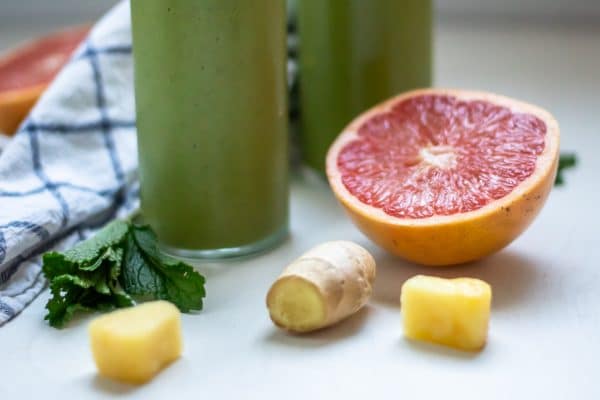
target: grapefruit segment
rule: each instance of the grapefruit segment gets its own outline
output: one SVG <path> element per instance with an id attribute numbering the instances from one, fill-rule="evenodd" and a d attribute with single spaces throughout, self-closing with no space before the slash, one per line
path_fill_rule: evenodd
<path id="1" fill-rule="evenodd" d="M 537 107 L 494 94 L 468 91 L 428 89 L 410 92 L 385 102 L 362 115 L 349 125 L 333 144 L 327 156 L 327 173 L 332 189 L 355 223 L 372 240 L 391 252 L 414 262 L 429 265 L 451 265 L 479 259 L 503 248 L 525 230 L 540 210 L 551 189 L 557 166 L 559 150 L 559 129 L 556 120 L 547 112 Z"/>
<path id="2" fill-rule="evenodd" d="M 85 37 L 90 29 L 87 25 L 55 33 L 25 44 L 0 57 L 0 131 L 12 135 L 49 84 L 68 60 L 72 53 Z"/>

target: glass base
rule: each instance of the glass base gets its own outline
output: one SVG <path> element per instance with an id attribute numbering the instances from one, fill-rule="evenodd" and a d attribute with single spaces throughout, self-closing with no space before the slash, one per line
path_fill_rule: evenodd
<path id="1" fill-rule="evenodd" d="M 281 229 L 270 236 L 257 242 L 247 245 L 236 247 L 216 249 L 198 250 L 182 249 L 169 246 L 163 244 L 159 244 L 160 249 L 165 253 L 174 257 L 198 260 L 217 260 L 241 258 L 259 254 L 274 247 L 282 242 L 288 236 L 289 232 L 288 225 Z"/>

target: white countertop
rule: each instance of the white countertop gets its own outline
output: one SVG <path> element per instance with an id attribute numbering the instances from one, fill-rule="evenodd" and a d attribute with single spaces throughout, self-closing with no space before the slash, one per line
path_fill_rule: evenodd
<path id="1" fill-rule="evenodd" d="M 0 330 L 0 398 L 86 399 L 114 397 L 192 399 L 411 399 L 416 398 L 465 399 L 600 399 L 598 376 L 600 353 L 600 189 L 600 29 L 522 26 L 468 28 L 459 24 L 443 24 L 437 31 L 436 57 L 438 86 L 462 87 L 495 91 L 542 105 L 553 112 L 561 124 L 563 148 L 577 151 L 581 165 L 567 175 L 567 187 L 555 189 L 542 213 L 531 228 L 509 248 L 479 263 L 450 269 L 430 269 L 411 265 L 384 253 L 368 242 L 346 219 L 324 182 L 296 178 L 292 188 L 292 236 L 283 246 L 263 256 L 243 262 L 199 267 L 207 277 L 208 295 L 204 312 L 183 317 L 185 347 L 184 356 L 145 387 L 131 388 L 97 377 L 88 347 L 87 317 L 58 332 L 43 322 L 47 294 L 39 297 L 24 313 Z M 285 265 L 313 245 L 330 239 L 352 239 L 372 249 L 379 266 L 374 296 L 367 309 L 338 326 L 306 337 L 292 337 L 275 329 L 268 319 L 264 297 L 271 283 Z M 431 345 L 410 343 L 402 338 L 399 307 L 400 288 L 405 279 L 418 273 L 477 277 L 488 281 L 495 290 L 489 344 L 481 353 L 469 354 Z"/>

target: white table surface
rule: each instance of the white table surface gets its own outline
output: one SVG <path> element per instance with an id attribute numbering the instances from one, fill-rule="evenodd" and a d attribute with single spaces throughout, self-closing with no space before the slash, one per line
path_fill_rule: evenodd
<path id="1" fill-rule="evenodd" d="M 466 399 L 599 399 L 600 321 L 600 189 L 600 31 L 589 27 L 555 28 L 537 26 L 471 27 L 448 23 L 438 26 L 436 47 L 437 85 L 491 90 L 537 103 L 553 111 L 561 124 L 563 148 L 577 151 L 581 165 L 567 175 L 567 187 L 554 190 L 546 206 L 532 227 L 509 248 L 479 263 L 450 269 L 429 269 L 408 264 L 375 248 L 348 222 L 324 182 L 296 178 L 292 187 L 292 235 L 280 248 L 255 259 L 224 265 L 199 266 L 207 278 L 208 297 L 203 313 L 183 316 L 185 355 L 146 386 L 134 389 L 97 377 L 88 346 L 87 317 L 60 331 L 48 327 L 43 320 L 46 293 L 38 298 L 24 313 L 0 330 L 0 398 L 86 399 L 114 397 L 192 399 L 411 399 L 415 398 Z M 372 303 L 361 313 L 334 328 L 304 337 L 292 337 L 272 327 L 265 308 L 265 295 L 271 283 L 285 265 L 313 245 L 331 239 L 352 239 L 372 250 L 378 262 L 378 276 Z M 493 286 L 494 296 L 489 344 L 481 353 L 469 354 L 430 345 L 410 343 L 402 338 L 399 307 L 400 288 L 405 279 L 419 273 L 483 278 Z"/>

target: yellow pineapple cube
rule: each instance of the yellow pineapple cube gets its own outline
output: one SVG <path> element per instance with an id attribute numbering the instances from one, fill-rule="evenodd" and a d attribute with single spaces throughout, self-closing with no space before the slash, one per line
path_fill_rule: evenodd
<path id="1" fill-rule="evenodd" d="M 157 301 L 143 304 L 133 308 L 118 310 L 95 319 L 89 326 L 91 346 L 96 365 L 101 375 L 127 383 L 139 384 L 149 381 L 163 368 L 170 363 L 180 357 L 182 350 L 180 311 L 173 305 L 165 301 Z"/>
<path id="2" fill-rule="evenodd" d="M 492 294 L 491 286 L 481 280 L 468 278 L 448 279 L 420 275 L 407 280 L 402 288 L 401 301 L 403 321 L 405 336 L 411 339 L 432 342 L 465 350 L 477 350 L 482 348 L 485 344 L 487 336 L 490 313 Z"/>

